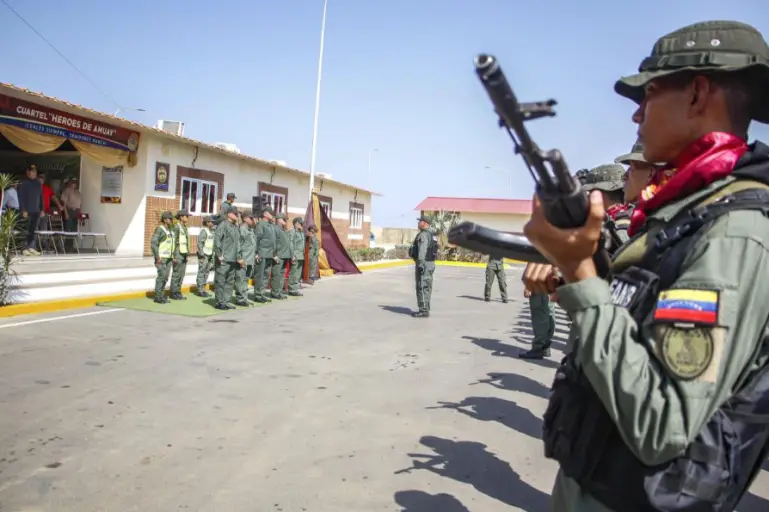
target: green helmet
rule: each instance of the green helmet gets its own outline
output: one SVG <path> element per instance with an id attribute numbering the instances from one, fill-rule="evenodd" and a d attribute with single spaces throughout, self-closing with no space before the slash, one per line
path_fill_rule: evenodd
<path id="1" fill-rule="evenodd" d="M 645 163 L 647 162 L 643 155 L 643 144 L 638 138 L 632 147 L 630 152 L 621 156 L 617 157 L 614 161 L 614 163 L 619 164 L 630 164 L 632 161 Z"/>
<path id="2" fill-rule="evenodd" d="M 653 48 L 650 56 L 643 60 L 638 69 L 638 74 L 621 78 L 614 85 L 615 92 L 640 104 L 645 95 L 645 86 L 653 79 L 686 71 L 708 73 L 719 72 L 723 73 L 742 72 L 750 74 L 748 80 L 756 84 L 755 93 L 760 96 L 753 99 L 751 118 L 762 123 L 769 123 L 769 47 L 760 32 L 749 24 L 733 21 L 707 21 L 685 26 L 658 39 Z"/>
<path id="3" fill-rule="evenodd" d="M 583 188 L 588 191 L 599 189 L 608 192 L 624 188 L 624 178 L 626 171 L 622 165 L 616 164 L 604 164 L 589 170 L 582 170 L 577 172 L 576 176 Z"/>
<path id="4" fill-rule="evenodd" d="M 296 217 L 293 220 L 293 225 L 300 224 L 304 225 L 302 224 L 304 223 L 302 217 Z"/>
<path id="5" fill-rule="evenodd" d="M 173 215 L 172 212 L 168 211 L 164 211 L 161 215 L 161 220 L 167 220 L 165 219 L 171 220 L 173 219 Z"/>

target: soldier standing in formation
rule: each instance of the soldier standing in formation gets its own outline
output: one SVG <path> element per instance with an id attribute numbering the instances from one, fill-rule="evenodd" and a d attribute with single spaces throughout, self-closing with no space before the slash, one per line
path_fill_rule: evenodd
<path id="1" fill-rule="evenodd" d="M 215 272 L 215 287 L 216 309 L 225 310 L 236 308 L 230 301 L 232 297 L 235 277 L 238 268 L 245 264 L 240 258 L 240 233 L 237 224 L 238 212 L 234 209 L 229 209 L 224 220 L 217 227 L 215 233 L 215 242 L 214 246 L 217 264 Z"/>
<path id="2" fill-rule="evenodd" d="M 769 46 L 754 27 L 735 21 L 710 21 L 687 26 L 660 38 L 635 75 L 617 80 L 615 92 L 640 104 L 634 114 L 647 162 L 666 162 L 666 168 L 656 171 L 633 210 L 629 233 L 633 238 L 614 255 L 612 284 L 599 278 L 593 261 L 606 211 L 600 194 L 592 194 L 587 224 L 576 229 L 559 229 L 548 222 L 537 198 L 524 234 L 552 262 L 567 283 L 557 289 L 561 307 L 572 317 L 570 349 L 557 373 L 544 422 L 545 454 L 561 466 L 552 492 L 552 511 L 569 511 L 733 510 L 766 460 L 769 375 L 765 331 L 769 315 L 769 220 L 765 214 L 769 198 L 769 146 L 746 143 L 750 120 L 769 123 Z M 549 294 L 557 286 L 555 276 L 538 271 L 524 280 L 531 290 Z"/>
<path id="3" fill-rule="evenodd" d="M 551 347 L 556 326 L 555 305 L 551 296 L 546 293 L 534 293 L 529 289 L 525 287 L 524 292 L 524 297 L 528 299 L 529 303 L 532 329 L 533 334 L 532 347 L 529 351 L 519 353 L 518 357 L 524 359 L 539 360 L 551 355 Z"/>
<path id="4" fill-rule="evenodd" d="M 260 219 L 256 225 L 255 229 L 257 242 L 256 261 L 256 265 L 254 281 L 254 293 L 256 302 L 270 302 L 267 292 L 267 285 L 269 278 L 271 269 L 276 257 L 276 232 L 272 222 L 273 210 L 268 206 L 262 210 Z"/>
<path id="5" fill-rule="evenodd" d="M 279 214 L 276 218 L 277 224 L 274 226 L 276 234 L 276 257 L 271 272 L 271 297 L 275 299 L 282 300 L 287 298 L 284 288 L 285 286 L 285 274 L 293 255 L 292 250 L 291 237 L 287 230 L 287 218 L 285 214 Z"/>
<path id="6" fill-rule="evenodd" d="M 486 270 L 485 278 L 484 299 L 486 302 L 490 302 L 491 298 L 491 291 L 495 278 L 498 280 L 501 297 L 503 303 L 507 303 L 507 290 L 504 257 L 499 256 L 489 255 Z"/>
<path id="7" fill-rule="evenodd" d="M 227 215 L 229 211 L 235 211 L 237 214 L 237 207 L 235 207 L 234 202 L 237 196 L 233 193 L 228 193 L 225 201 L 223 201 L 221 206 L 219 215 L 218 215 L 216 224 L 218 225 L 221 222 L 227 220 Z"/>
<path id="8" fill-rule="evenodd" d="M 305 247 L 305 235 L 303 229 L 303 219 L 297 216 L 293 221 L 294 230 L 292 232 L 292 248 L 293 256 L 291 263 L 288 294 L 291 296 L 302 296 L 300 289 L 304 265 Z"/>
<path id="9" fill-rule="evenodd" d="M 627 230 L 630 220 L 628 209 L 624 199 L 624 192 L 626 171 L 621 164 L 604 164 L 587 171 L 579 171 L 576 176 L 584 190 L 589 193 L 594 190 L 600 191 L 605 205 L 607 214 L 614 222 L 617 234 L 623 243 L 628 240 Z M 611 240 L 607 240 L 607 249 L 611 255 L 620 247 Z"/>
<path id="10" fill-rule="evenodd" d="M 438 250 L 438 242 L 436 234 L 430 228 L 430 218 L 423 216 L 418 219 L 418 224 L 419 232 L 415 238 L 411 248 L 411 258 L 416 262 L 415 269 L 416 293 L 417 299 L 418 311 L 411 315 L 416 318 L 425 318 L 429 317 L 433 277 Z"/>
<path id="11" fill-rule="evenodd" d="M 183 283 L 185 276 L 189 253 L 189 243 L 187 221 L 188 223 L 188 213 L 185 211 L 178 211 L 176 215 L 176 222 L 174 226 L 175 247 L 173 261 L 173 272 L 171 280 L 170 298 L 176 300 L 187 300 L 181 293 Z"/>
<path id="12" fill-rule="evenodd" d="M 154 302 L 164 304 L 169 302 L 164 293 L 164 289 L 169 277 L 170 272 L 175 250 L 175 244 L 174 233 L 172 225 L 173 221 L 173 215 L 170 211 L 166 211 L 161 214 L 161 223 L 156 229 L 151 239 L 151 251 L 154 259 L 157 272 L 154 294 Z"/>
<path id="13" fill-rule="evenodd" d="M 642 192 L 656 172 L 662 169 L 663 166 L 647 162 L 643 155 L 643 143 L 639 138 L 633 146 L 630 153 L 621 156 L 614 160 L 616 163 L 628 166 L 625 176 L 624 200 L 628 207 L 628 217 L 632 216 L 632 207 L 640 198 Z"/>
<path id="14" fill-rule="evenodd" d="M 198 266 L 196 281 L 197 289 L 197 294 L 201 297 L 208 297 L 209 295 L 206 290 L 206 286 L 211 271 L 214 267 L 214 234 L 212 230 L 214 224 L 212 217 L 205 217 L 203 220 L 203 225 L 198 236 L 197 246 Z"/>
<path id="15" fill-rule="evenodd" d="M 313 283 L 317 279 L 318 273 L 319 243 L 317 236 L 317 227 L 312 225 L 309 229 L 310 234 L 309 239 L 310 248 L 309 249 L 309 270 L 310 282 Z"/>
<path id="16" fill-rule="evenodd" d="M 243 213 L 241 216 L 243 221 L 239 227 L 240 243 L 239 247 L 240 251 L 240 257 L 238 258 L 242 263 L 236 271 L 235 281 L 236 305 L 243 306 L 248 306 L 252 303 L 248 300 L 249 280 L 253 274 L 256 255 L 256 236 L 253 228 L 254 224 L 253 215 L 249 213 Z"/>

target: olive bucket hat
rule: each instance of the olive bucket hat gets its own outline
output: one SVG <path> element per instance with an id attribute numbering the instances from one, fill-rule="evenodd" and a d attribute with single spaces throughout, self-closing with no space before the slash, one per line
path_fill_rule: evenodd
<path id="1" fill-rule="evenodd" d="M 626 172 L 625 168 L 621 165 L 617 164 L 605 164 L 589 170 L 582 170 L 577 172 L 576 176 L 584 190 L 589 191 L 598 189 L 603 191 L 610 192 L 624 188 L 624 176 Z"/>
<path id="2" fill-rule="evenodd" d="M 664 36 L 657 40 L 650 55 L 643 60 L 638 69 L 638 74 L 621 78 L 615 84 L 614 88 L 617 93 L 640 104 L 644 98 L 645 87 L 651 80 L 681 72 L 708 73 L 723 73 L 742 72 L 756 83 L 755 91 L 759 95 L 752 106 L 751 118 L 762 123 L 769 123 L 769 47 L 760 32 L 749 24 L 733 21 L 707 21 L 686 26 Z"/>

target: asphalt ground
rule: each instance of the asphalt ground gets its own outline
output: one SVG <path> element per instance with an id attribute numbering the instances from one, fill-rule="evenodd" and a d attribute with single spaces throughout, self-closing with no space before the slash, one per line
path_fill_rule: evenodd
<path id="1" fill-rule="evenodd" d="M 305 290 L 305 298 L 207 318 L 194 318 L 112 308 L 102 308 L 0 319 L 0 511 L 119 512 L 220 511 L 292 512 L 379 511 L 442 512 L 546 511 L 556 465 L 543 457 L 540 435 L 548 389 L 569 328 L 561 312 L 552 359 L 531 363 L 515 358 L 531 341 L 527 302 L 522 296 L 519 267 L 508 270 L 509 303 L 482 301 L 484 269 L 441 267 L 436 269 L 431 318 L 414 320 L 409 314 L 415 306 L 413 267 L 401 267 L 327 279 Z M 762 472 L 739 512 L 769 511 L 769 472 Z"/>

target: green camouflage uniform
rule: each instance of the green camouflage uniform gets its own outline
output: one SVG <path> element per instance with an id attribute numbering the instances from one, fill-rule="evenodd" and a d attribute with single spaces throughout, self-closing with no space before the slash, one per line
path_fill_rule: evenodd
<path id="1" fill-rule="evenodd" d="M 259 259 L 256 265 L 254 283 L 255 297 L 260 296 L 267 299 L 267 284 L 269 280 L 270 272 L 273 265 L 276 252 L 276 233 L 274 225 L 267 220 L 261 219 L 256 225 L 255 231 L 257 242 L 257 254 Z"/>
<path id="2" fill-rule="evenodd" d="M 769 219 L 759 210 L 731 210 L 701 228 L 671 284 L 633 316 L 616 301 L 609 283 L 596 277 L 561 286 L 558 291 L 560 305 L 573 319 L 570 340 L 572 362 L 590 385 L 615 428 L 610 434 L 636 457 L 638 466 L 649 471 L 649 487 L 642 482 L 627 482 L 643 492 L 664 492 L 671 499 L 681 495 L 691 509 L 730 510 L 702 500 L 723 496 L 723 489 L 700 482 L 691 465 L 695 464 L 703 474 L 713 464 L 724 464 L 708 452 L 713 447 L 701 444 L 691 457 L 709 457 L 684 467 L 680 476 L 658 483 L 651 469 L 663 463 L 676 465 L 715 414 L 724 414 L 718 409 L 745 385 L 747 376 L 756 374 L 768 358 L 760 349 L 769 315 L 769 275 Z M 703 73 L 743 71 L 748 64 L 756 79 L 751 118 L 769 123 L 769 48 L 757 30 L 745 24 L 731 21 L 711 21 L 687 26 L 661 38 L 654 46 L 642 73 L 620 79 L 615 85 L 616 93 L 640 103 L 650 80 L 687 70 Z M 729 192 L 725 187 L 744 186 L 759 188 L 758 184 L 728 176 L 648 213 L 643 229 L 651 239 L 671 224 L 671 219 L 709 198 Z M 551 509 L 560 512 L 623 512 L 624 506 L 609 507 L 560 470 L 553 488 Z M 654 306 L 674 292 L 700 300 L 704 295 L 715 310 L 716 322 L 675 323 L 675 316 L 658 317 Z M 647 243 L 640 238 L 625 245 L 614 257 L 615 277 L 637 261 Z M 742 492 L 732 487 L 731 479 L 744 477 L 718 469 L 719 484 L 731 492 Z M 583 463 L 589 466 L 612 454 L 599 452 Z M 713 433 L 717 444 L 736 434 L 732 433 Z M 560 438 L 571 443 L 579 432 L 563 432 Z M 575 411 L 571 403 L 558 402 L 558 410 Z M 621 502 L 624 489 L 610 488 L 601 492 L 614 492 Z M 693 506 L 693 493 L 709 495 Z M 678 501 L 669 501 L 670 507 L 677 508 Z M 572 381 L 562 384 L 571 390 Z"/>
<path id="3" fill-rule="evenodd" d="M 549 295 L 536 293 L 532 293 L 529 298 L 532 328 L 533 333 L 532 352 L 547 354 L 552 343 L 556 325 L 555 306 Z"/>
<path id="4" fill-rule="evenodd" d="M 197 245 L 198 267 L 196 281 L 198 294 L 205 294 L 205 288 L 211 271 L 214 267 L 214 234 L 209 227 L 205 226 L 201 228 L 198 238 Z M 204 224 L 211 222 L 211 218 L 209 217 L 204 220 Z"/>
<path id="5" fill-rule="evenodd" d="M 167 301 L 164 295 L 164 289 L 170 274 L 175 248 L 175 243 L 173 227 L 165 224 L 161 224 L 156 229 L 151 239 L 150 245 L 152 254 L 155 261 L 157 272 L 154 294 L 154 298 L 156 302 L 165 302 Z M 172 219 L 172 212 L 164 212 L 161 216 L 161 222 L 165 219 Z"/>
<path id="6" fill-rule="evenodd" d="M 243 261 L 243 265 L 236 270 L 235 283 L 236 301 L 241 305 L 248 304 L 248 294 L 249 280 L 253 274 L 256 252 L 256 238 L 254 230 L 245 221 L 239 226 L 240 242 L 240 255 L 239 259 Z"/>
<path id="7" fill-rule="evenodd" d="M 429 316 L 433 277 L 435 269 L 435 262 L 426 260 L 428 248 L 431 242 L 436 235 L 430 228 L 419 231 L 412 245 L 412 257 L 416 263 L 415 268 L 415 285 L 418 309 L 421 316 Z"/>
<path id="8" fill-rule="evenodd" d="M 171 280 L 171 298 L 177 299 L 182 298 L 181 290 L 185 276 L 189 253 L 189 240 L 188 227 L 179 220 L 174 226 L 175 248 L 173 262 L 173 272 Z M 178 212 L 177 219 L 184 215 L 182 213 L 186 216 L 186 212 Z"/>
<path id="9" fill-rule="evenodd" d="M 276 223 L 274 227 L 276 235 L 276 251 L 277 261 L 273 263 L 271 271 L 271 298 L 285 298 L 286 296 L 284 289 L 285 281 L 285 274 L 293 254 L 292 242 L 292 238 L 289 232 Z M 285 215 L 279 215 L 276 219 L 281 218 L 286 219 Z"/>
<path id="10" fill-rule="evenodd" d="M 297 225 L 302 226 L 303 220 L 298 217 L 293 220 L 294 228 L 291 232 L 292 238 L 292 248 L 293 256 L 291 264 L 289 279 L 289 295 L 297 296 L 301 295 L 300 288 L 304 266 L 305 248 L 305 235 L 303 230 L 297 229 Z"/>
<path id="11" fill-rule="evenodd" d="M 489 256 L 486 268 L 486 275 L 484 293 L 484 299 L 488 302 L 491 298 L 491 291 L 495 278 L 498 280 L 502 301 L 507 303 L 507 289 L 504 259 L 501 257 Z"/>
<path id="12" fill-rule="evenodd" d="M 318 264 L 320 244 L 316 232 L 311 232 L 309 238 L 310 249 L 309 247 L 310 268 L 309 271 L 310 279 L 313 280 L 319 277 L 318 271 Z"/>
<path id="13" fill-rule="evenodd" d="M 215 251 L 218 264 L 215 271 L 215 294 L 217 306 L 226 306 L 232 298 L 234 282 L 236 273 L 240 265 L 238 261 L 240 254 L 240 233 L 237 225 L 228 219 L 218 225 L 215 232 Z"/>

